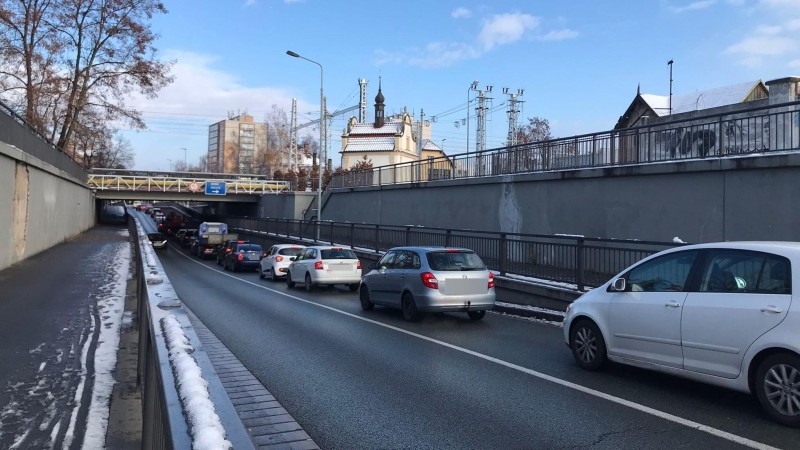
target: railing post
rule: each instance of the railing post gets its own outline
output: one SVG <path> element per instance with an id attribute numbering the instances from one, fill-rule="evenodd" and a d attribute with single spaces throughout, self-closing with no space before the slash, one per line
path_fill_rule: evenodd
<path id="1" fill-rule="evenodd" d="M 499 270 L 501 275 L 505 275 L 506 269 L 506 264 L 505 264 L 507 256 L 507 233 L 501 233 L 500 235 L 499 244 L 500 246 L 498 254 L 499 262 L 498 260 Z"/>
<path id="2" fill-rule="evenodd" d="M 446 239 L 445 246 L 447 247 L 451 246 L 451 235 L 452 231 L 448 229 L 447 231 L 446 229 Z"/>
<path id="3" fill-rule="evenodd" d="M 576 248 L 576 282 L 578 291 L 582 292 L 584 288 L 585 277 L 584 270 L 584 242 L 585 242 L 583 238 L 578 238 Z"/>
<path id="4" fill-rule="evenodd" d="M 409 245 L 409 238 L 411 226 L 405 226 L 406 230 L 405 234 L 404 245 L 407 246 Z"/>
<path id="5" fill-rule="evenodd" d="M 329 242 L 332 244 L 334 244 L 334 223 L 332 220 L 330 223 L 330 227 Z"/>
<path id="6" fill-rule="evenodd" d="M 379 253 L 379 227 L 381 226 L 376 224 L 375 227 L 375 249 L 375 253 Z"/>
<path id="7" fill-rule="evenodd" d="M 354 235 L 355 223 L 351 223 L 350 232 L 350 244 L 351 248 L 355 246 L 354 237 Z"/>

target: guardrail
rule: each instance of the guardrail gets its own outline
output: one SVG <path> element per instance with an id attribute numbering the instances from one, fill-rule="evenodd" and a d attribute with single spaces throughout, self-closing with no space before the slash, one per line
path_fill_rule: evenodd
<path id="1" fill-rule="evenodd" d="M 214 407 L 225 432 L 224 438 L 236 449 L 253 448 L 253 444 L 223 388 L 220 380 L 213 370 L 205 352 L 198 351 L 202 346 L 157 258 L 149 256 L 146 247 L 150 242 L 141 242 L 141 234 L 135 218 L 129 217 L 128 228 L 133 243 L 136 269 L 138 329 L 139 333 L 137 383 L 142 395 L 142 449 L 185 449 L 196 448 L 192 437 L 198 430 L 192 428 L 204 425 L 190 422 L 185 399 L 181 398 L 179 385 L 176 381 L 177 373 L 170 361 L 168 343 L 160 321 L 168 317 L 174 318 L 181 325 L 187 341 L 195 350 L 191 356 L 202 369 L 203 379 L 207 384 L 210 397 L 215 400 Z"/>
<path id="2" fill-rule="evenodd" d="M 472 152 L 448 156 L 333 174 L 328 186 L 333 189 L 464 179 L 568 169 L 593 168 L 634 164 L 736 156 L 750 154 L 800 150 L 800 101 L 776 105 L 765 106 L 721 114 L 716 114 L 635 127 L 524 144 L 479 152 Z"/>
<path id="3" fill-rule="evenodd" d="M 217 217 L 212 220 L 226 222 L 230 228 L 248 232 L 267 233 L 276 237 L 306 242 L 347 245 L 366 252 L 381 253 L 398 246 L 452 246 L 469 248 L 479 254 L 489 268 L 509 277 L 524 279 L 538 279 L 569 284 L 579 291 L 598 286 L 635 262 L 656 252 L 682 244 L 667 242 L 595 238 L 579 236 L 501 233 L 470 230 L 450 229 L 324 221 L 319 223 L 320 237 L 316 240 L 317 221 L 309 220 L 233 217 Z"/>

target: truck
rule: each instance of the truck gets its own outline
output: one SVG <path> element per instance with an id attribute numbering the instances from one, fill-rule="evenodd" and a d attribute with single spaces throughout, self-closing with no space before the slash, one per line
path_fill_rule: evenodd
<path id="1" fill-rule="evenodd" d="M 199 258 L 204 259 L 211 257 L 216 257 L 220 248 L 225 241 L 239 239 L 237 234 L 228 233 L 228 229 L 227 224 L 219 222 L 203 222 L 198 227 L 197 236 L 192 248 L 191 252 Z"/>
<path id="2" fill-rule="evenodd" d="M 185 228 L 185 224 L 183 215 L 176 211 L 171 211 L 166 215 L 165 219 L 158 224 L 158 231 L 165 234 L 169 235 L 173 235 L 180 229 Z"/>

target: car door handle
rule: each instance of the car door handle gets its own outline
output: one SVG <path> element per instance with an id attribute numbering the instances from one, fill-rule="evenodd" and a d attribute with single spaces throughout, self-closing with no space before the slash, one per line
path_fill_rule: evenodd
<path id="1" fill-rule="evenodd" d="M 666 303 L 665 306 L 673 308 L 677 308 L 681 306 L 680 303 L 679 303 L 675 301 L 670 301 Z"/>
<path id="2" fill-rule="evenodd" d="M 761 312 L 782 313 L 782 308 L 777 307 L 773 305 L 770 305 L 766 307 L 761 309 Z"/>

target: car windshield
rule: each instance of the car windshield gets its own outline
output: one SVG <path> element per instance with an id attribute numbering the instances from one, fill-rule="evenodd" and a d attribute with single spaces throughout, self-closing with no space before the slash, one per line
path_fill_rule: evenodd
<path id="1" fill-rule="evenodd" d="M 480 270 L 486 269 L 485 265 L 478 255 L 473 252 L 465 251 L 439 251 L 427 253 L 427 257 L 428 263 L 432 270 L 439 271 L 457 271 Z"/>
<path id="2" fill-rule="evenodd" d="M 325 260 L 334 259 L 357 259 L 357 257 L 353 251 L 348 249 L 333 248 L 335 249 L 325 249 L 321 250 L 321 259 Z"/>
<path id="3" fill-rule="evenodd" d="M 254 244 L 251 244 L 247 245 L 241 245 L 237 248 L 239 252 L 261 252 L 262 250 L 261 246 Z"/>
<path id="4" fill-rule="evenodd" d="M 148 234 L 148 236 L 149 240 L 154 241 L 158 241 L 165 240 L 166 238 L 163 234 L 159 233 L 150 233 L 152 234 Z"/>
<path id="5" fill-rule="evenodd" d="M 186 236 L 195 236 L 197 234 L 197 230 L 187 230 L 185 233 Z"/>
<path id="6" fill-rule="evenodd" d="M 288 256 L 295 256 L 299 254 L 303 249 L 301 248 L 283 248 L 278 251 L 278 254 Z"/>

